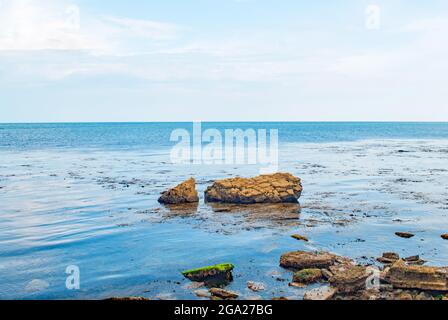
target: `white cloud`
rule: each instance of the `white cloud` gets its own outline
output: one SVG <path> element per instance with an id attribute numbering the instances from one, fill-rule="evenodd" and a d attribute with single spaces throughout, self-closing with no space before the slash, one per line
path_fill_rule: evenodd
<path id="1" fill-rule="evenodd" d="M 0 12 L 0 51 L 11 50 L 19 51 L 32 50 L 88 50 L 95 53 L 123 51 L 128 49 L 123 44 L 133 37 L 147 40 L 158 41 L 172 39 L 176 36 L 178 30 L 177 26 L 171 24 L 145 20 L 141 20 L 109 16 L 103 17 L 98 17 L 82 12 L 80 8 L 66 0 L 53 1 L 49 0 L 3 0 Z"/>

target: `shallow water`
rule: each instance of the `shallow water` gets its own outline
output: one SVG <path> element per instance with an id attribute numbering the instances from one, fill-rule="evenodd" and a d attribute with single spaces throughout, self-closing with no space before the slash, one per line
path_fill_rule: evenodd
<path id="1" fill-rule="evenodd" d="M 279 256 L 286 251 L 322 249 L 353 258 L 362 263 L 375 263 L 375 257 L 386 251 L 395 251 L 404 256 L 419 254 L 432 265 L 448 265 L 448 241 L 441 240 L 440 235 L 448 232 L 448 124 L 394 124 L 391 128 L 384 124 L 285 124 L 262 124 L 268 128 L 280 128 L 280 171 L 287 171 L 302 178 L 304 191 L 300 200 L 301 210 L 293 208 L 287 213 L 298 217 L 284 220 L 246 208 L 229 212 L 219 212 L 203 202 L 203 190 L 215 179 L 238 175 L 250 176 L 259 174 L 259 166 L 228 166 L 172 165 L 169 156 L 169 134 L 178 124 L 26 125 L 1 125 L 0 174 L 0 299 L 62 299 L 79 298 L 92 299 L 132 295 L 164 299 L 196 299 L 180 270 L 224 262 L 235 263 L 234 280 L 228 288 L 239 292 L 243 298 L 269 298 L 283 296 L 301 299 L 306 289 L 289 288 L 291 273 L 278 267 Z M 158 205 L 157 199 L 160 192 L 190 177 L 197 179 L 201 200 L 200 205 L 182 210 L 174 210 Z M 81 274 L 81 289 L 76 291 L 67 290 L 65 268 L 70 265 L 79 266 Z M 246 288 L 247 281 L 264 282 L 268 290 L 254 293 Z M 258 128 L 256 124 L 216 124 L 218 128 L 251 127 Z M 398 231 L 408 231 L 417 234 L 413 239 L 402 239 L 393 234 Z M 305 244 L 289 237 L 294 233 L 306 235 L 311 241 Z M 267 207 L 265 211 L 271 213 L 274 209 Z"/>

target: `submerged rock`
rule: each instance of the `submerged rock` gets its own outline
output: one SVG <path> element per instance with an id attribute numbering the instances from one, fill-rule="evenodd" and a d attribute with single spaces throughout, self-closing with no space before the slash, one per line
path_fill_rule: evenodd
<path id="1" fill-rule="evenodd" d="M 332 254 L 325 252 L 311 252 L 299 251 L 296 251 L 283 254 L 280 259 L 280 266 L 285 268 L 298 270 L 314 268 L 326 268 L 332 265 L 336 262 L 336 256 Z"/>
<path id="2" fill-rule="evenodd" d="M 311 284 L 319 281 L 322 280 L 323 276 L 322 271 L 319 269 L 313 268 L 315 269 L 305 269 L 295 272 L 293 276 L 293 281 L 294 283 L 305 284 Z"/>
<path id="3" fill-rule="evenodd" d="M 305 293 L 304 298 L 304 300 L 330 300 L 334 297 L 337 292 L 337 290 L 336 289 L 329 286 L 325 286 L 323 287 L 317 288 Z"/>
<path id="4" fill-rule="evenodd" d="M 212 288 L 209 290 L 210 294 L 214 297 L 217 297 L 223 299 L 234 299 L 238 298 L 239 295 L 237 293 L 219 288 Z"/>
<path id="5" fill-rule="evenodd" d="M 365 266 L 360 266 L 349 264 L 344 264 L 336 266 L 331 266 L 330 269 L 332 275 L 329 280 L 331 285 L 338 290 L 338 293 L 350 293 L 358 291 L 366 288 L 366 281 L 370 274 Z"/>
<path id="6" fill-rule="evenodd" d="M 183 271 L 182 275 L 192 281 L 197 282 L 202 282 L 209 286 L 222 286 L 227 284 L 233 280 L 232 271 L 234 267 L 231 263 L 228 263 L 205 267 Z"/>
<path id="7" fill-rule="evenodd" d="M 448 291 L 448 267 L 434 267 L 424 266 L 408 265 L 402 260 L 400 260 L 391 266 L 386 276 L 386 280 L 395 288 L 404 289 L 414 289 L 436 291 Z"/>
<path id="8" fill-rule="evenodd" d="M 136 297 L 130 296 L 132 297 L 112 297 L 104 300 L 107 301 L 150 301 L 150 299 L 144 297 L 134 296 Z"/>
<path id="9" fill-rule="evenodd" d="M 263 283 L 250 281 L 248 282 L 247 283 L 247 287 L 252 291 L 257 292 L 265 290 L 266 287 L 265 286 Z"/>
<path id="10" fill-rule="evenodd" d="M 397 235 L 399 237 L 408 239 L 414 237 L 415 235 L 410 233 L 404 232 L 396 232 L 395 235 Z"/>
<path id="11" fill-rule="evenodd" d="M 294 234 L 292 235 L 291 236 L 291 237 L 297 240 L 302 241 L 308 242 L 310 240 L 306 237 L 298 234 Z"/>
<path id="12" fill-rule="evenodd" d="M 190 178 L 190 179 L 182 183 L 177 186 L 162 193 L 158 201 L 163 204 L 176 204 L 195 203 L 199 201 L 198 194 L 196 190 L 196 183 L 194 178 Z"/>
<path id="13" fill-rule="evenodd" d="M 263 175 L 253 178 L 234 178 L 215 181 L 213 185 L 207 188 L 205 192 L 205 198 L 207 202 L 233 203 L 240 204 L 269 203 L 297 203 L 302 191 L 301 179 L 287 173 L 278 173 L 271 175 Z"/>

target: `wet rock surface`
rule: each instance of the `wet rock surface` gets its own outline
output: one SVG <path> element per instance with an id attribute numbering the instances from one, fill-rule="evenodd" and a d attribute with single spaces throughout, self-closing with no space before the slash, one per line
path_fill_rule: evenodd
<path id="1" fill-rule="evenodd" d="M 213 288 L 209 289 L 209 291 L 213 298 L 214 297 L 215 297 L 226 300 L 233 299 L 235 299 L 239 297 L 239 294 L 236 293 L 231 291 L 219 288 Z"/>
<path id="2" fill-rule="evenodd" d="M 414 237 L 415 235 L 411 233 L 405 232 L 396 232 L 395 235 L 402 238 L 409 239 Z"/>
<path id="3" fill-rule="evenodd" d="M 188 279 L 194 282 L 202 282 L 208 286 L 225 286 L 233 280 L 232 270 L 235 269 L 233 265 L 229 263 L 224 263 L 226 264 L 221 264 L 194 269 L 183 271 L 182 275 Z"/>
<path id="4" fill-rule="evenodd" d="M 394 288 L 405 289 L 414 289 L 438 291 L 448 291 L 448 267 L 439 267 L 421 266 L 407 265 L 404 260 L 400 260 L 391 266 L 386 276 L 386 281 L 393 285 Z"/>
<path id="5" fill-rule="evenodd" d="M 370 274 L 365 266 L 354 265 L 349 263 L 330 267 L 330 271 L 333 275 L 328 279 L 331 286 L 337 289 L 338 293 L 349 293 L 356 292 L 365 288 L 366 286 L 366 281 Z"/>
<path id="6" fill-rule="evenodd" d="M 196 190 L 196 182 L 194 178 L 190 178 L 190 179 L 162 193 L 158 201 L 163 204 L 176 204 L 195 203 L 199 201 L 198 194 Z"/>
<path id="7" fill-rule="evenodd" d="M 271 175 L 263 175 L 253 178 L 233 178 L 215 181 L 212 186 L 208 187 L 205 193 L 205 198 L 207 202 L 231 203 L 242 204 L 267 203 L 297 203 L 302 191 L 301 179 L 287 173 L 278 173 Z"/>
<path id="8" fill-rule="evenodd" d="M 298 270 L 314 268 L 326 268 L 332 265 L 336 262 L 336 256 L 330 253 L 326 252 L 311 252 L 299 251 L 296 251 L 283 254 L 280 259 L 280 266 L 284 268 Z"/>

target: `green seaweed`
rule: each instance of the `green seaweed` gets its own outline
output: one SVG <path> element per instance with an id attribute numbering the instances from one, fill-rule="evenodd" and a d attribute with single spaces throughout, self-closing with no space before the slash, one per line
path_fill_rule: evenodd
<path id="1" fill-rule="evenodd" d="M 185 275 L 191 274 L 195 274 L 212 270 L 215 270 L 219 272 L 227 272 L 233 270 L 234 266 L 233 264 L 227 263 L 222 263 L 224 264 L 219 264 L 211 266 L 204 267 L 195 269 L 187 270 L 182 272 L 182 275 L 187 276 Z"/>

